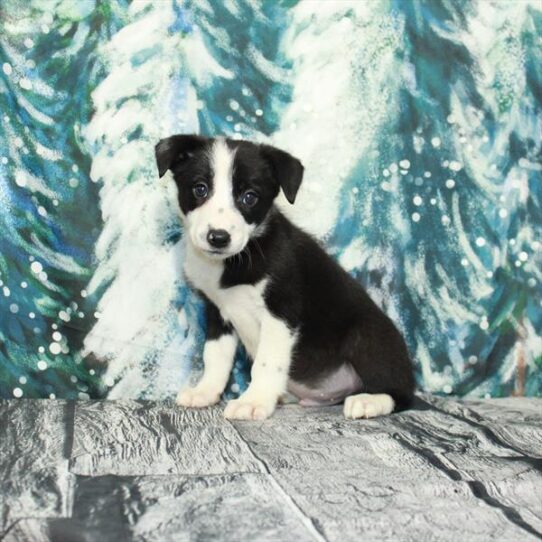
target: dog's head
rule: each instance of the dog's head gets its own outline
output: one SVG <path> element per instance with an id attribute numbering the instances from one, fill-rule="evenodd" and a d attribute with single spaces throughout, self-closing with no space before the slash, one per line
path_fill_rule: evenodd
<path id="1" fill-rule="evenodd" d="M 259 235 L 265 226 L 265 220 L 281 188 L 288 201 L 293 204 L 302 179 L 304 169 L 300 161 L 282 150 L 266 145 L 259 145 L 244 141 L 221 138 L 208 138 L 192 135 L 174 135 L 159 142 L 154 149 L 160 178 L 170 169 L 177 186 L 180 209 L 188 238 L 195 247 L 210 257 L 224 259 L 242 251 L 251 237 Z"/>

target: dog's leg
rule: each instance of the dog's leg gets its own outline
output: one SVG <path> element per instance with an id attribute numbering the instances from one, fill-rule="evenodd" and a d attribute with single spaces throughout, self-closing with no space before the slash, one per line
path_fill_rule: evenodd
<path id="1" fill-rule="evenodd" d="M 384 393 L 376 394 L 360 393 L 362 394 L 352 395 L 346 398 L 344 404 L 344 416 L 351 419 L 370 418 L 390 414 L 393 410 L 395 406 L 394 401 L 390 395 Z"/>
<path id="2" fill-rule="evenodd" d="M 202 378 L 195 387 L 182 389 L 179 393 L 176 400 L 177 404 L 187 407 L 205 407 L 217 403 L 227 384 L 233 364 L 237 343 L 237 338 L 231 326 L 223 320 L 217 308 L 208 301 L 207 306 L 207 338 L 203 351 L 204 370 Z"/>
<path id="3" fill-rule="evenodd" d="M 292 353 L 296 340 L 296 333 L 291 330 L 283 320 L 275 317 L 267 312 L 262 319 L 259 344 L 251 373 L 251 382 L 248 388 L 239 398 L 228 403 L 224 412 L 224 416 L 229 419 L 252 419 L 259 420 L 267 418 L 272 414 L 281 395 L 286 392 Z"/>

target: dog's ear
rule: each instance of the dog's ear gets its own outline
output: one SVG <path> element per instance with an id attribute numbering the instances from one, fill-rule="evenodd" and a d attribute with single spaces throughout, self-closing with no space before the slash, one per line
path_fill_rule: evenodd
<path id="1" fill-rule="evenodd" d="M 159 174 L 159 177 L 161 177 L 176 164 L 192 156 L 194 152 L 204 147 L 207 143 L 209 139 L 196 135 L 176 135 L 163 139 L 161 139 L 155 147 L 155 156 Z"/>
<path id="2" fill-rule="evenodd" d="M 303 177 L 304 167 L 298 159 L 286 152 L 271 146 L 265 145 L 261 145 L 261 150 L 263 157 L 267 160 L 271 167 L 273 174 L 278 182 L 283 191 L 285 196 L 289 203 L 293 204 L 294 202 Z"/>

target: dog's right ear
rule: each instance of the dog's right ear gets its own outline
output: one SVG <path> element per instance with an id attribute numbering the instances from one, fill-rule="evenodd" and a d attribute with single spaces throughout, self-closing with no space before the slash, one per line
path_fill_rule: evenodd
<path id="1" fill-rule="evenodd" d="M 207 138 L 195 135 L 176 135 L 163 139 L 161 139 L 155 147 L 155 156 L 159 174 L 159 177 L 161 177 L 176 164 L 192 156 L 194 152 L 204 147 L 209 142 Z"/>

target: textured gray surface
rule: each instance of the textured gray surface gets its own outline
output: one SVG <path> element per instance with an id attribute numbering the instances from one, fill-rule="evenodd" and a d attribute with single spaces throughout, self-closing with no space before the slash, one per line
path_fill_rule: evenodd
<path id="1" fill-rule="evenodd" d="M 203 410 L 183 410 L 172 405 L 146 402 L 70 402 L 43 400 L 0 401 L 0 539 L 8 541 L 196 541 L 219 540 L 237 541 L 460 540 L 542 540 L 542 399 L 512 399 L 462 402 L 424 395 L 413 410 L 378 419 L 344 421 L 340 407 L 302 408 L 292 404 L 278 409 L 270 421 L 229 423 L 221 415 L 222 406 Z"/>

